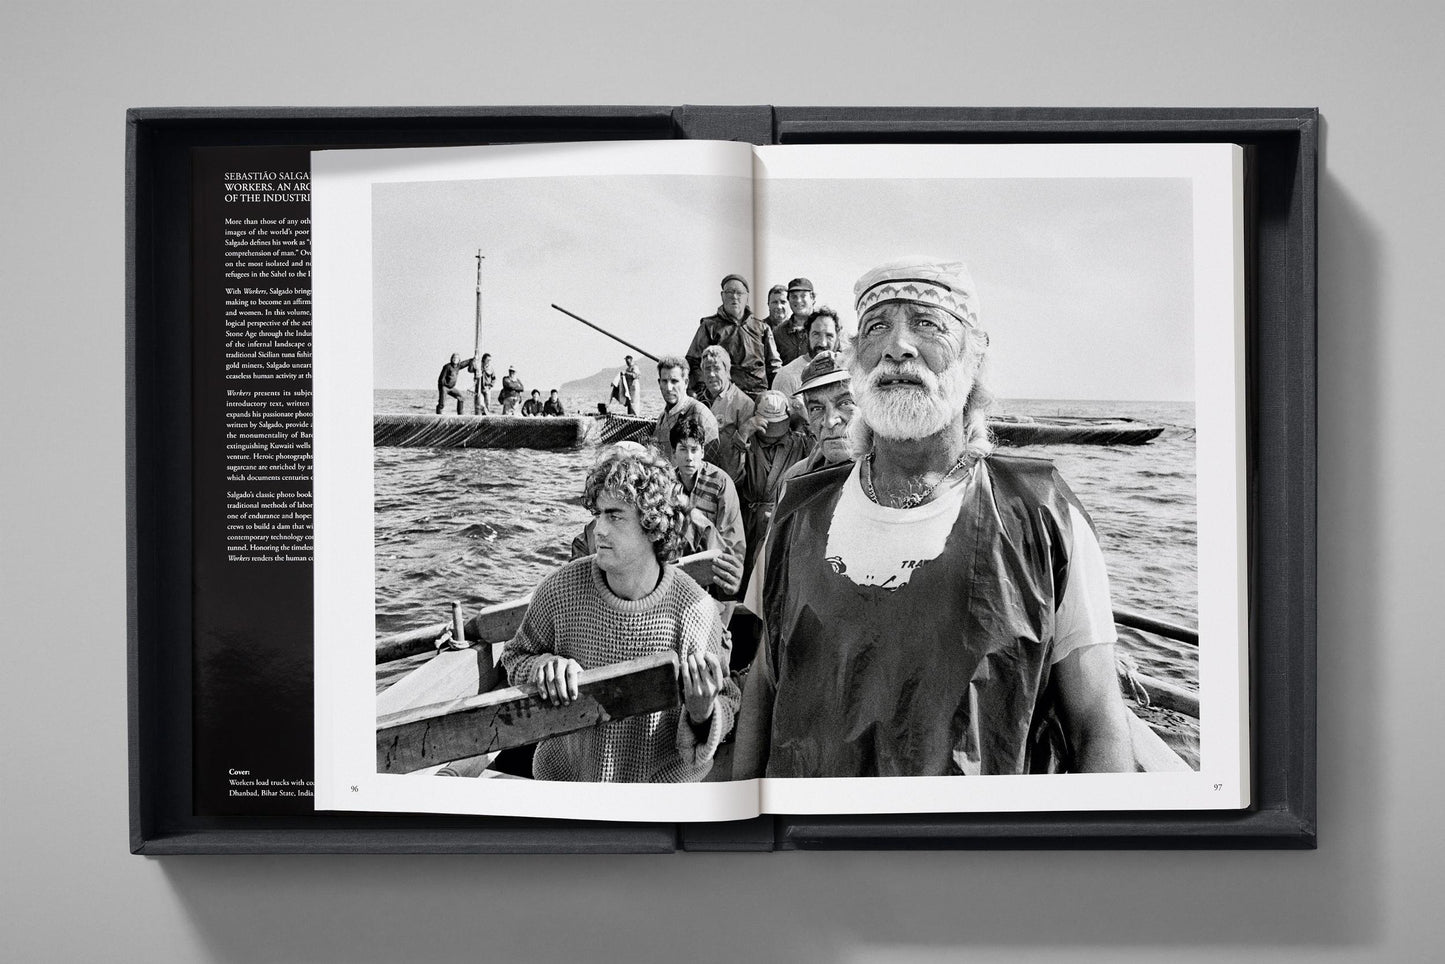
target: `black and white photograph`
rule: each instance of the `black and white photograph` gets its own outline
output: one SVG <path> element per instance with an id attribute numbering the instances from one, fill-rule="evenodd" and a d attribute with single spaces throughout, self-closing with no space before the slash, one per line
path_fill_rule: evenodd
<path id="1" fill-rule="evenodd" d="M 1230 145 L 805 147 L 659 142 L 314 154 L 318 807 L 632 819 L 735 819 L 763 812 L 817 813 L 1238 807 L 1248 805 L 1243 553 L 1241 158 Z"/>

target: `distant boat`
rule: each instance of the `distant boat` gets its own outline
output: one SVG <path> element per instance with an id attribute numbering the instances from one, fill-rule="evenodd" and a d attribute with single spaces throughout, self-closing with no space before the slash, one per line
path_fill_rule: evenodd
<path id="1" fill-rule="evenodd" d="M 999 445 L 1017 446 L 1048 444 L 1139 445 L 1150 442 L 1163 432 L 1164 428 L 1134 419 L 1117 417 L 1057 416 L 1036 417 L 1020 416 L 997 416 L 988 420 L 990 430 Z"/>

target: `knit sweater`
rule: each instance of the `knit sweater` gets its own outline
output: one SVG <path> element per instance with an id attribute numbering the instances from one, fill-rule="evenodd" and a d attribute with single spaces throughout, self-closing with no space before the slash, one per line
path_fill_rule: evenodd
<path id="1" fill-rule="evenodd" d="M 601 570 L 590 557 L 573 561 L 545 579 L 537 589 L 520 628 L 506 646 L 501 660 L 515 686 L 533 682 L 537 664 L 550 653 L 574 659 L 586 670 L 670 650 L 682 658 L 691 653 L 710 652 L 722 659 L 722 628 L 716 605 L 691 578 L 674 566 L 663 566 L 659 584 L 644 598 L 630 601 L 612 593 Z M 617 720 L 540 742 L 534 755 L 533 772 L 535 779 L 596 782 L 689 782 L 701 780 L 710 771 L 716 748 L 731 730 L 741 697 L 731 678 L 717 697 L 705 740 L 700 741 L 681 704 L 667 710 Z"/>

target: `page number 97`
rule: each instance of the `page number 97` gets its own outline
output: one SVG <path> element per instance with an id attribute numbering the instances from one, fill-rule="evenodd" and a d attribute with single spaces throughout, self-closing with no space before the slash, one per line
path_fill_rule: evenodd
<path id="1" fill-rule="evenodd" d="M 1223 784 L 1219 783 L 1215 783 L 1213 786 L 1213 791 L 1221 791 Z M 354 790 L 357 788 L 353 787 L 352 789 Z"/>

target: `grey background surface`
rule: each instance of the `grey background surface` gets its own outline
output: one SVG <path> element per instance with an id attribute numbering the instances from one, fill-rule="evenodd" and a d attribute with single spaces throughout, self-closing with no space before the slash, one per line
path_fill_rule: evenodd
<path id="1" fill-rule="evenodd" d="M 0 958 L 11 960 L 389 961 L 394 960 L 1040 960 L 1440 960 L 1440 770 L 1439 491 L 1442 193 L 1434 177 L 1442 151 L 1440 15 L 1434 3 L 668 3 L 625 0 L 607 5 L 254 3 L 7 4 L 0 41 L 5 203 L 0 239 L 0 394 L 5 412 L 0 446 L 6 743 L 0 799 Z M 689 103 L 1125 106 L 1319 106 L 1325 116 L 1320 209 L 1320 850 L 1308 853 L 870 853 L 562 858 L 140 858 L 127 854 L 124 660 L 123 347 L 123 109 L 139 105 Z"/>

